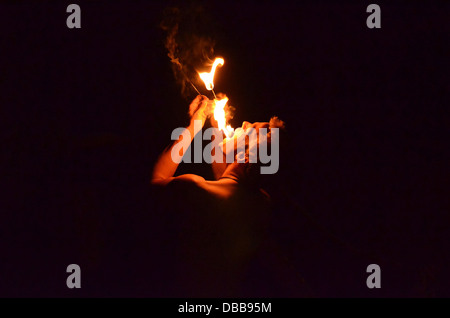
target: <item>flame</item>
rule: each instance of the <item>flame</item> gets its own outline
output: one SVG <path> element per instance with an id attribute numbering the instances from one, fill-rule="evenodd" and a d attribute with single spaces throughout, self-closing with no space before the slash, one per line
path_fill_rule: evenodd
<path id="1" fill-rule="evenodd" d="M 219 100 L 217 99 L 214 100 L 214 118 L 218 123 L 218 128 L 223 131 L 227 138 L 228 138 L 232 137 L 234 133 L 234 129 L 229 125 L 227 125 L 226 120 L 226 118 L 225 107 L 228 101 L 228 97 L 224 97 L 224 98 Z"/>
<path id="2" fill-rule="evenodd" d="M 218 123 L 218 128 L 223 131 L 227 138 L 232 137 L 234 133 L 234 129 L 229 125 L 227 125 L 226 118 L 225 107 L 229 99 L 225 96 L 224 98 L 220 99 L 214 98 L 214 118 Z M 200 78 L 202 79 L 206 86 L 207 90 L 213 90 L 214 86 L 214 77 L 217 66 L 223 66 L 224 62 L 224 58 L 216 58 L 209 73 L 207 72 L 199 73 Z"/>
<path id="3" fill-rule="evenodd" d="M 200 78 L 202 79 L 206 86 L 207 90 L 212 90 L 214 87 L 214 77 L 215 71 L 218 65 L 223 66 L 224 62 L 224 59 L 220 58 L 216 58 L 209 73 L 207 72 L 199 73 Z"/>

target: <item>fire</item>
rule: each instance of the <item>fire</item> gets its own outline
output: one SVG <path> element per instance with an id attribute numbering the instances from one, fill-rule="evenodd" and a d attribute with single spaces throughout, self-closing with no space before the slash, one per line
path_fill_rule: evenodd
<path id="1" fill-rule="evenodd" d="M 215 71 L 218 65 L 223 66 L 224 62 L 225 61 L 221 58 L 216 58 L 209 73 L 207 72 L 199 73 L 200 78 L 202 79 L 205 84 L 206 88 L 209 90 L 213 90 L 214 86 L 213 80 L 214 82 L 214 77 Z"/>
<path id="2" fill-rule="evenodd" d="M 218 128 L 223 131 L 227 138 L 233 137 L 232 136 L 235 130 L 229 125 L 227 125 L 226 120 L 225 106 L 228 101 L 228 97 L 224 97 L 224 98 L 220 100 L 216 99 L 214 101 L 214 118 L 218 123 Z"/>
<path id="3" fill-rule="evenodd" d="M 223 131 L 227 138 L 232 137 L 234 133 L 234 129 L 229 125 L 227 125 L 225 107 L 228 101 L 227 97 L 220 99 L 214 98 L 214 118 L 218 123 L 218 128 Z M 205 85 L 208 90 L 213 90 L 214 86 L 214 77 L 217 66 L 223 66 L 225 60 L 221 58 L 216 58 L 209 73 L 207 72 L 199 73 L 200 78 L 202 79 Z"/>

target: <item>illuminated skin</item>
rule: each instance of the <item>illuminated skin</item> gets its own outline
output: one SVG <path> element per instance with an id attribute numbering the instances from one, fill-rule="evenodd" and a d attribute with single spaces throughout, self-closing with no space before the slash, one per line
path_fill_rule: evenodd
<path id="1" fill-rule="evenodd" d="M 232 177 L 234 179 L 239 179 L 243 177 L 242 170 L 248 166 L 248 163 L 235 163 L 227 164 L 225 154 L 223 154 L 223 163 L 219 163 L 215 162 L 212 163 L 212 167 L 215 179 L 220 181 L 220 178 L 228 178 Z M 253 128 L 257 131 L 257 136 L 259 136 L 259 128 L 269 128 L 269 122 L 258 122 L 252 123 L 244 121 L 241 127 L 244 131 L 249 128 Z M 237 149 L 237 139 L 233 138 L 224 140 L 224 143 L 227 144 L 234 141 L 234 149 Z M 246 158 L 246 162 L 249 160 Z"/>
<path id="2" fill-rule="evenodd" d="M 165 186 L 172 182 L 183 186 L 196 188 L 217 198 L 226 199 L 233 195 L 237 188 L 238 183 L 246 176 L 245 172 L 250 163 L 233 163 L 229 164 L 225 163 L 225 154 L 223 163 L 213 163 L 212 166 L 214 175 L 217 180 L 209 181 L 200 176 L 192 174 L 187 174 L 174 177 L 178 164 L 173 161 L 171 157 L 172 148 L 181 140 L 179 139 L 163 151 L 155 165 L 151 181 L 153 185 Z M 189 130 L 192 142 L 194 135 L 194 120 L 202 120 L 202 127 L 211 112 L 212 103 L 204 96 L 198 95 L 190 105 L 189 112 L 191 118 L 190 123 L 187 128 Z M 251 128 L 257 129 L 270 127 L 268 122 L 259 122 L 255 123 L 243 122 L 242 129 Z"/>
<path id="3" fill-rule="evenodd" d="M 174 268 L 172 275 L 179 293 L 173 296 L 182 296 L 219 297 L 232 295 L 234 290 L 238 289 L 249 262 L 263 240 L 270 214 L 268 195 L 248 182 L 248 168 L 255 164 L 243 163 L 211 164 L 217 180 L 209 181 L 198 175 L 187 174 L 174 177 L 178 164 L 173 161 L 171 155 L 172 148 L 181 140 L 177 140 L 164 150 L 155 164 L 151 182 L 157 192 L 160 199 L 174 228 L 168 231 L 168 236 L 175 237 L 182 235 L 183 239 L 177 241 L 177 248 L 173 251 L 175 258 L 170 262 Z M 187 128 L 190 133 L 192 142 L 194 134 L 194 120 L 201 120 L 203 125 L 211 112 L 212 103 L 204 96 L 197 96 L 190 105 L 191 121 Z M 244 122 L 243 127 L 268 127 L 268 123 L 252 123 Z"/>

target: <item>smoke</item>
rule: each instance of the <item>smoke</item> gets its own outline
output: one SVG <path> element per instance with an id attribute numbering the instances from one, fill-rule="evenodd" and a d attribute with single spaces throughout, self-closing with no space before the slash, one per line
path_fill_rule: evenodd
<path id="1" fill-rule="evenodd" d="M 212 24 L 208 16 L 204 11 L 203 7 L 197 5 L 184 8 L 172 7 L 165 10 L 163 19 L 160 26 L 167 34 L 165 42 L 165 46 L 168 52 L 168 56 L 172 64 L 172 68 L 175 79 L 181 87 L 181 93 L 183 97 L 188 98 L 189 96 L 197 93 L 192 86 L 193 84 L 198 90 L 203 91 L 203 83 L 199 80 L 197 71 L 201 70 L 212 63 L 214 52 L 214 42 L 208 33 L 212 33 Z"/>

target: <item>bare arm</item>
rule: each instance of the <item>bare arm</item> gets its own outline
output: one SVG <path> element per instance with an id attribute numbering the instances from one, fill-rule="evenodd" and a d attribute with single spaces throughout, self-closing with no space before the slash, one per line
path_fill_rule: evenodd
<path id="1" fill-rule="evenodd" d="M 187 144 L 190 144 L 195 136 L 194 125 L 194 120 L 201 120 L 202 128 L 211 110 L 211 105 L 206 97 L 199 95 L 193 101 L 190 105 L 190 109 L 189 113 L 191 117 L 190 123 L 186 129 L 190 133 L 181 136 L 163 151 L 156 163 L 153 170 L 151 182 L 153 185 L 160 186 L 173 185 L 183 191 L 185 190 L 194 191 L 200 194 L 207 195 L 211 195 L 217 198 L 225 199 L 232 195 L 236 190 L 238 186 L 238 181 L 243 177 L 246 164 L 230 164 L 226 170 L 227 164 L 222 165 L 218 171 L 216 181 L 206 181 L 203 177 L 192 174 L 187 174 L 176 177 L 174 175 L 179 164 L 172 159 L 172 151 L 178 143 L 183 142 L 183 138 L 188 138 Z M 179 156 L 184 156 L 183 150 L 188 147 L 178 147 L 180 150 Z"/>
<path id="2" fill-rule="evenodd" d="M 205 96 L 199 95 L 193 100 L 190 106 L 190 110 L 189 111 L 191 118 L 189 126 L 186 128 L 189 133 L 184 135 L 185 137 L 181 136 L 163 151 L 156 163 L 154 167 L 151 180 L 152 184 L 165 184 L 172 179 L 178 166 L 178 163 L 173 161 L 171 154 L 174 147 L 179 143 L 183 141 L 183 138 L 189 138 L 188 143 L 190 144 L 195 136 L 194 125 L 194 120 L 201 120 L 203 126 L 208 115 L 208 100 Z M 180 151 L 180 155 L 183 156 L 184 147 Z"/>
<path id="3" fill-rule="evenodd" d="M 161 155 L 159 157 L 154 167 L 151 180 L 152 184 L 164 184 L 170 181 L 173 177 L 179 164 L 172 160 L 172 156 L 171 154 L 174 147 L 179 143 L 183 141 L 183 138 L 189 138 L 187 142 L 191 143 L 195 135 L 193 122 L 186 129 L 188 130 L 189 134 L 180 135 L 179 139 L 173 142 L 172 144 L 165 148 Z M 184 157 L 184 147 L 180 151 L 180 155 Z"/>

